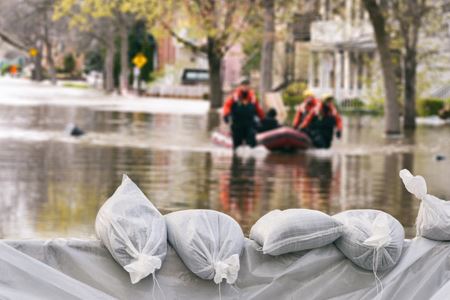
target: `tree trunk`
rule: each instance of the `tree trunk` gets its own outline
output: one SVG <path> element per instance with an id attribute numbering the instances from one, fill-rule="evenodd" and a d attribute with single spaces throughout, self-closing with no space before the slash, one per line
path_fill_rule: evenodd
<path id="1" fill-rule="evenodd" d="M 50 41 L 47 40 L 45 43 L 46 49 L 46 57 L 49 69 L 49 74 L 51 82 L 54 85 L 56 85 L 57 80 L 56 79 L 56 74 L 55 65 L 53 57 L 52 48 Z"/>
<path id="2" fill-rule="evenodd" d="M 33 72 L 32 73 L 32 80 L 38 81 L 42 81 L 43 79 L 42 57 L 42 47 L 38 47 L 37 50 L 38 50 L 37 55 L 33 58 L 34 68 Z"/>
<path id="3" fill-rule="evenodd" d="M 114 39 L 111 39 L 111 42 L 107 45 L 105 61 L 104 65 L 105 79 L 105 91 L 108 93 L 112 93 L 114 90 L 114 48 L 115 50 L 114 43 Z"/>
<path id="4" fill-rule="evenodd" d="M 218 108 L 222 106 L 222 96 L 223 98 L 222 89 L 221 64 L 222 60 L 222 55 L 220 50 L 218 49 L 217 44 L 214 38 L 208 37 L 207 46 L 207 54 L 209 69 L 209 88 L 211 108 Z"/>
<path id="5" fill-rule="evenodd" d="M 403 125 L 405 129 L 415 129 L 416 125 L 415 119 L 416 115 L 416 72 L 417 66 L 416 55 L 416 51 L 413 49 L 407 49 L 404 58 L 404 123 Z"/>
<path id="6" fill-rule="evenodd" d="M 123 94 L 127 92 L 129 88 L 129 82 L 128 84 L 129 74 L 129 68 L 128 53 L 129 49 L 128 32 L 126 26 L 120 26 L 120 43 L 121 47 L 120 52 L 120 62 L 121 66 L 120 79 L 120 93 Z"/>
<path id="7" fill-rule="evenodd" d="M 43 15 L 44 21 L 44 44 L 46 51 L 46 58 L 48 66 L 48 71 L 51 82 L 54 85 L 56 85 L 56 73 L 54 59 L 53 61 L 52 45 L 50 37 L 50 25 L 51 27 L 49 20 L 50 19 L 46 12 L 45 11 Z"/>
<path id="8" fill-rule="evenodd" d="M 265 106 L 265 100 L 264 102 L 265 93 L 272 89 L 272 77 L 273 61 L 273 57 L 275 38 L 275 15 L 274 4 L 275 0 L 263 0 L 264 12 L 264 33 L 262 49 L 262 54 L 260 70 L 261 75 L 260 86 L 260 95 L 262 102 L 263 106 Z"/>
<path id="9" fill-rule="evenodd" d="M 287 35 L 284 47 L 285 47 L 284 52 L 285 50 L 284 70 L 283 79 L 286 86 L 294 81 L 295 61 L 295 44 L 294 40 L 292 24 L 288 24 L 287 33 Z"/>
<path id="10" fill-rule="evenodd" d="M 385 19 L 376 0 L 363 0 L 365 7 L 369 14 L 373 27 L 383 75 L 384 86 L 386 99 L 384 103 L 385 115 L 385 134 L 400 134 L 400 128 L 399 109 L 397 99 L 398 93 L 396 83 L 395 73 L 390 51 L 390 40 L 385 25 Z"/>

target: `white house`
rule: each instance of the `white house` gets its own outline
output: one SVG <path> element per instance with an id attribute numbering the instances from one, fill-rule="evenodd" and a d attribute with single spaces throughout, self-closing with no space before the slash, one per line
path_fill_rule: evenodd
<path id="1" fill-rule="evenodd" d="M 338 101 L 356 98 L 366 101 L 371 96 L 380 91 L 382 86 L 381 77 L 381 72 L 373 34 L 373 29 L 366 11 L 361 0 L 320 0 L 319 13 L 319 19 L 311 23 L 311 36 L 308 69 L 308 86 L 319 96 L 325 93 L 333 93 Z M 420 58 L 418 69 L 418 88 L 423 96 L 441 96 L 448 90 L 448 97 L 450 97 L 450 70 L 449 66 L 450 58 L 450 32 L 449 28 L 450 20 L 447 16 L 450 10 L 450 0 L 436 0 L 436 5 L 441 5 L 447 1 L 449 4 L 443 6 L 442 21 L 443 25 L 438 31 L 430 32 L 426 30 L 422 30 L 420 38 L 419 55 L 430 53 L 426 58 Z"/>
<path id="2" fill-rule="evenodd" d="M 333 93 L 338 100 L 353 98 L 361 98 L 368 88 L 367 84 L 373 75 L 373 64 L 369 63 L 374 60 L 376 48 L 373 37 L 373 29 L 368 19 L 368 15 L 360 0 L 321 0 L 319 13 L 321 17 L 319 21 L 314 21 L 311 26 L 311 40 L 309 60 L 308 85 L 316 94 Z"/>

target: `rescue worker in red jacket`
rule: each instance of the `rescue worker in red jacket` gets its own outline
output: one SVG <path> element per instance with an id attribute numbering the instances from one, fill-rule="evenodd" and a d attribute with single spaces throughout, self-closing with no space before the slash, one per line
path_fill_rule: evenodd
<path id="1" fill-rule="evenodd" d="M 334 129 L 336 126 L 336 137 L 340 139 L 342 131 L 342 119 L 334 104 L 334 97 L 330 94 L 325 94 L 322 98 L 322 100 L 304 119 L 301 125 L 301 129 L 305 130 L 310 136 L 315 147 L 318 148 L 330 148 L 333 137 Z"/>
<path id="2" fill-rule="evenodd" d="M 314 93 L 310 90 L 305 90 L 303 94 L 304 100 L 300 106 L 299 107 L 296 113 L 293 124 L 294 129 L 304 129 L 306 126 L 303 124 L 306 117 L 318 104 L 320 101 L 314 97 Z"/>
<path id="3" fill-rule="evenodd" d="M 249 85 L 250 83 L 248 79 L 243 79 L 233 93 L 226 100 L 223 107 L 223 116 L 225 123 L 231 123 L 231 129 L 233 141 L 233 149 L 235 149 L 244 143 L 251 147 L 256 147 L 256 131 L 257 125 L 264 117 L 264 112 L 261 108 L 257 100 L 254 92 Z"/>

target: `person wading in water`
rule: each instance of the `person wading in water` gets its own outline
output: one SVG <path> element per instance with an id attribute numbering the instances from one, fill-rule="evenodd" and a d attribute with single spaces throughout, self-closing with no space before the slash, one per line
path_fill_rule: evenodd
<path id="1" fill-rule="evenodd" d="M 223 107 L 223 116 L 225 123 L 229 124 L 231 121 L 231 130 L 233 142 L 233 148 L 234 150 L 245 142 L 249 147 L 256 147 L 256 134 L 257 124 L 264 119 L 264 112 L 261 108 L 257 100 L 254 92 L 249 85 L 250 83 L 248 79 L 243 79 L 240 84 L 226 100 Z"/>

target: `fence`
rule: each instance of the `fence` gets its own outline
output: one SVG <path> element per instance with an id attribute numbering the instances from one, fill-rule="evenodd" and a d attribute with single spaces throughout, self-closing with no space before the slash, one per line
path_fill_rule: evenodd
<path id="1" fill-rule="evenodd" d="M 193 98 L 204 99 L 208 97 L 209 91 L 208 86 L 202 85 L 195 85 L 191 86 L 187 85 L 152 85 L 147 90 L 148 94 L 152 96 L 164 97 L 187 98 Z"/>

